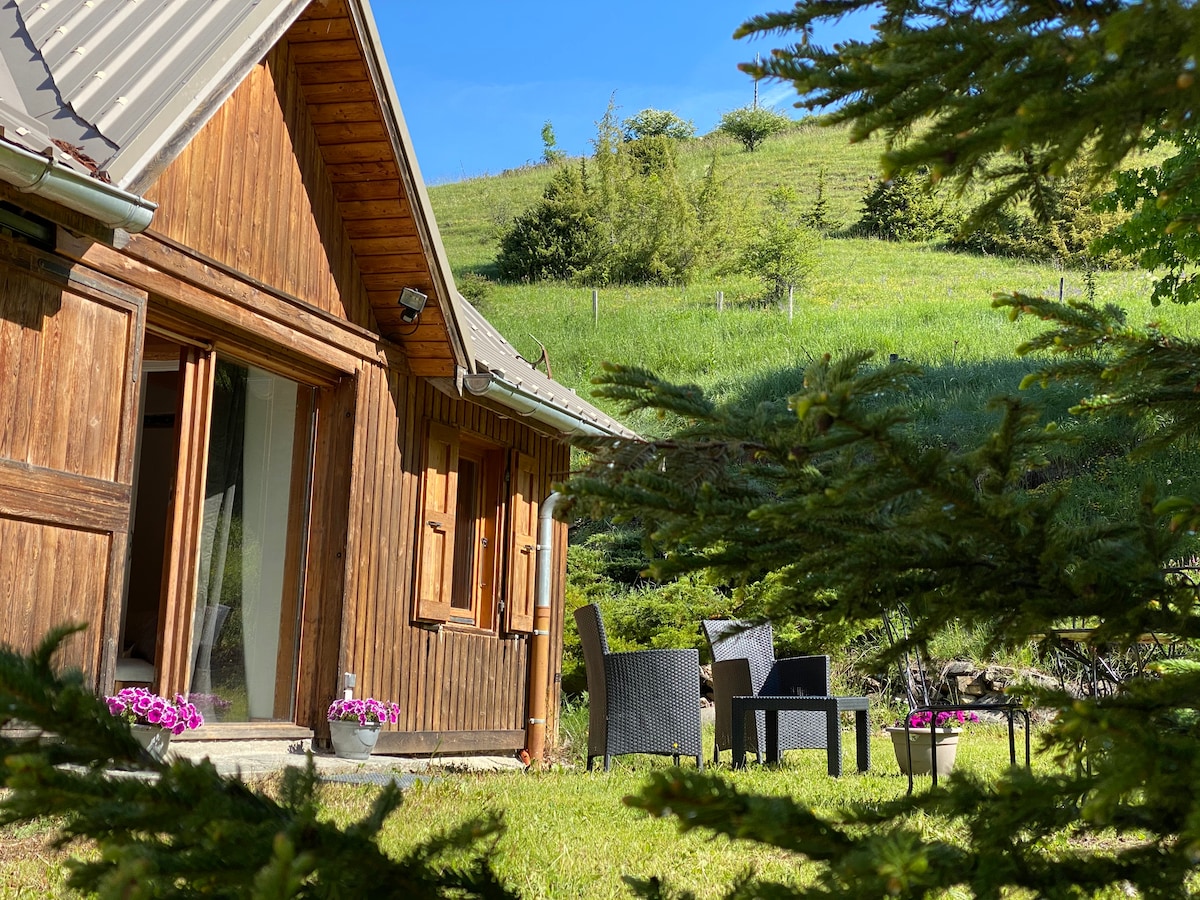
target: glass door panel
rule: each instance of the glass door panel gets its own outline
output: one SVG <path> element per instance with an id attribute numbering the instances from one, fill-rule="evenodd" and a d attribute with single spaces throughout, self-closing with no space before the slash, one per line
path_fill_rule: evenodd
<path id="1" fill-rule="evenodd" d="M 297 626 L 307 518 L 312 416 L 312 389 L 251 366 L 220 360 L 215 372 L 192 647 L 191 696 L 211 720 L 237 722 L 291 720 L 294 701 Z"/>

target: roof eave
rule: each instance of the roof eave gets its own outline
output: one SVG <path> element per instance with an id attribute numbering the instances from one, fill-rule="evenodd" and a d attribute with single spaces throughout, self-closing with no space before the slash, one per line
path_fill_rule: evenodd
<path id="1" fill-rule="evenodd" d="M 382 43 L 369 5 L 363 0 L 348 0 L 347 5 L 359 31 L 365 38 L 364 55 L 369 71 L 385 104 L 385 125 L 394 148 L 421 239 L 425 243 L 427 256 L 432 259 L 431 273 L 449 330 L 456 363 L 468 372 L 476 371 L 474 347 L 457 300 L 457 293 L 447 255 L 440 235 L 391 75 L 382 51 Z"/>

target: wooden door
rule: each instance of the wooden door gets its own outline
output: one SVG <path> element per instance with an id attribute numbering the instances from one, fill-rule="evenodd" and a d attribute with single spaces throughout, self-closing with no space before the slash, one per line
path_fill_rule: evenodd
<path id="1" fill-rule="evenodd" d="M 72 640 L 60 662 L 84 668 L 97 689 L 110 687 L 115 667 L 129 529 L 139 352 L 146 297 L 125 285 L 16 241 L 0 240 L 0 548 L 0 639 L 18 648 L 32 648 L 51 626 L 67 622 L 85 622 L 88 631 Z"/>

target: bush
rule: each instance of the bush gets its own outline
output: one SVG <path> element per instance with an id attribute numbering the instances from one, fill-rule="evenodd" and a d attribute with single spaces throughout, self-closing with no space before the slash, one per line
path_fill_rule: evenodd
<path id="1" fill-rule="evenodd" d="M 890 179 L 878 181 L 864 198 L 862 216 L 853 228 L 854 234 L 896 241 L 920 242 L 947 235 L 951 227 L 941 204 L 916 176 L 898 173 Z"/>
<path id="2" fill-rule="evenodd" d="M 740 267 L 743 271 L 758 278 L 765 288 L 767 301 L 779 303 L 787 296 L 789 289 L 802 287 L 815 265 L 816 236 L 794 213 L 795 192 L 785 188 L 777 188 L 768 196 L 768 207 L 756 232 L 741 253 Z"/>
<path id="3" fill-rule="evenodd" d="M 1129 261 L 1117 250 L 1109 246 L 1101 247 L 1102 240 L 1122 219 L 1114 212 L 1101 212 L 1097 207 L 1103 193 L 1090 185 L 1085 168 L 1073 167 L 1065 175 L 1050 182 L 1038 197 L 1042 221 L 1029 213 L 1019 213 L 1005 207 L 991 213 L 976 211 L 968 220 L 984 219 L 980 225 L 966 227 L 948 241 L 950 248 L 989 255 L 1012 256 L 1044 261 L 1053 261 L 1067 267 L 1106 268 L 1128 265 Z"/>
<path id="4" fill-rule="evenodd" d="M 791 127 L 792 120 L 785 115 L 762 107 L 750 106 L 730 111 L 724 114 L 718 127 L 718 131 L 729 135 L 741 143 L 748 152 L 752 152 L 766 139 Z"/>
<path id="5" fill-rule="evenodd" d="M 605 250 L 603 235 L 595 215 L 595 203 L 587 183 L 586 162 L 577 167 L 568 166 L 556 173 L 539 201 L 516 218 L 501 238 L 496 264 L 501 277 L 509 281 L 533 281 L 545 279 L 580 280 L 590 277 L 603 258 Z"/>
<path id="6" fill-rule="evenodd" d="M 492 281 L 485 276 L 476 272 L 468 272 L 458 276 L 455 280 L 458 291 L 462 296 L 474 305 L 486 300 L 490 296 L 495 285 Z"/>
<path id="7" fill-rule="evenodd" d="M 624 139 L 628 141 L 634 141 L 649 137 L 664 137 L 676 140 L 686 140 L 694 137 L 695 131 L 693 123 L 682 119 L 672 111 L 647 108 L 632 117 L 625 119 L 622 123 Z"/>

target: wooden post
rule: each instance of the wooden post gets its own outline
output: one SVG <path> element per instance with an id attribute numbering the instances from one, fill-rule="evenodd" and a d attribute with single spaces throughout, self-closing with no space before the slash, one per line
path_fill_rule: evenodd
<path id="1" fill-rule="evenodd" d="M 598 326 L 599 314 L 599 307 L 598 290 L 593 288 L 592 295 L 592 305 L 594 326 Z"/>
<path id="2" fill-rule="evenodd" d="M 717 309 L 718 313 L 723 312 L 724 299 L 724 295 L 723 291 L 718 290 L 716 298 L 717 302 Z"/>
<path id="3" fill-rule="evenodd" d="M 794 285 L 789 283 L 788 298 L 788 319 L 790 324 L 793 320 L 794 312 Z"/>

